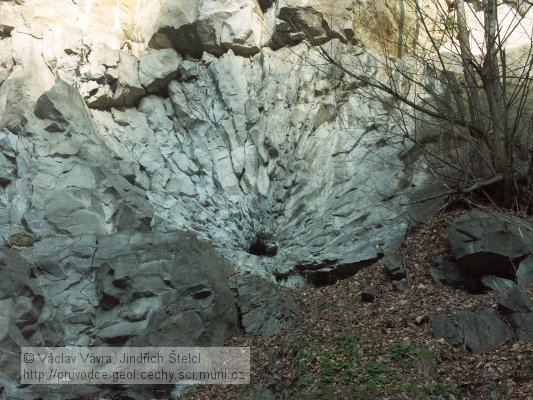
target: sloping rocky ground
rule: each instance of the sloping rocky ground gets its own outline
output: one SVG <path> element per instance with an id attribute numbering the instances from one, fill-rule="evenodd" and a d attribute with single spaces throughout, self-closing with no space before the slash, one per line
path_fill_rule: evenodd
<path id="1" fill-rule="evenodd" d="M 415 296 L 433 293 L 433 287 L 425 280 L 426 263 L 407 265 L 407 279 L 388 284 L 377 267 L 363 271 L 362 276 L 318 291 L 310 287 L 330 285 L 350 276 L 399 247 L 409 226 L 432 212 L 443 200 L 439 182 L 428 171 L 428 161 L 411 138 L 418 133 L 409 119 L 398 119 L 388 97 L 369 98 L 359 84 L 324 62 L 303 39 L 327 45 L 355 69 L 382 80 L 395 79 L 382 70 L 382 62 L 393 63 L 423 79 L 433 79 L 411 64 L 409 57 L 398 60 L 387 43 L 396 42 L 400 25 L 405 36 L 416 25 L 412 11 L 386 1 L 367 11 L 370 2 L 307 0 L 254 1 L 92 0 L 53 0 L 0 1 L 0 233 L 5 245 L 0 252 L 2 279 L 0 286 L 0 382 L 8 398 L 59 400 L 109 394 L 113 390 L 90 387 L 18 387 L 18 348 L 25 345 L 221 344 L 240 321 L 249 334 L 276 334 L 281 328 L 294 327 L 291 337 L 277 338 L 282 353 L 263 352 L 280 360 L 274 367 L 258 358 L 254 378 L 280 393 L 325 397 L 339 367 L 333 337 L 341 341 L 345 357 L 368 357 L 353 347 L 374 332 L 402 332 L 393 320 L 384 325 L 379 317 L 395 312 L 395 303 L 430 308 Z M 387 366 L 378 359 L 367 365 L 362 378 L 369 390 L 388 389 Z M 390 336 L 397 360 L 434 359 L 418 346 L 410 347 Z M 462 276 L 453 275 L 462 256 L 432 272 L 439 280 L 465 286 Z M 149 390 L 126 388 L 114 397 L 153 398 Z M 338 320 L 362 332 L 339 336 L 333 322 Z M 487 286 L 508 285 L 506 274 L 475 283 Z M 298 350 L 293 344 L 312 347 L 312 352 L 329 343 L 325 356 Z M 423 314 L 418 316 L 415 332 L 430 329 Z M 367 306 L 357 303 L 363 290 L 368 301 L 377 298 Z M 445 156 L 451 149 L 431 136 Z M 510 317 L 524 325 L 530 321 L 512 313 Z M 390 290 L 405 287 L 406 293 L 395 295 Z M 386 37 L 370 34 L 382 27 Z M 230 397 L 228 390 L 212 398 Z M 279 284 L 302 290 L 280 289 Z M 406 97 L 413 87 L 405 85 Z"/>
<path id="2" fill-rule="evenodd" d="M 236 346 L 250 346 L 252 350 L 252 388 L 212 386 L 191 390 L 184 399 L 428 399 L 518 399 L 529 400 L 533 398 L 533 343 L 511 339 L 494 350 L 473 354 L 464 346 L 454 347 L 443 339 L 435 339 L 430 323 L 439 314 L 451 315 L 460 310 L 478 311 L 488 309 L 497 312 L 499 294 L 495 291 L 473 294 L 461 289 L 435 283 L 429 271 L 439 257 L 452 255 L 447 236 L 448 229 L 453 220 L 467 210 L 460 209 L 441 213 L 431 218 L 416 229 L 410 231 L 398 252 L 405 261 L 407 275 L 404 292 L 398 292 L 393 286 L 383 260 L 361 271 L 356 276 L 324 288 L 314 289 L 283 289 L 284 293 L 297 300 L 299 309 L 292 324 L 280 333 L 269 337 L 252 337 L 241 334 L 231 337 L 225 344 Z M 361 302 L 361 295 L 370 284 L 380 291 L 380 296 L 372 302 Z M 533 284 L 522 285 L 529 296 L 533 296 Z"/>

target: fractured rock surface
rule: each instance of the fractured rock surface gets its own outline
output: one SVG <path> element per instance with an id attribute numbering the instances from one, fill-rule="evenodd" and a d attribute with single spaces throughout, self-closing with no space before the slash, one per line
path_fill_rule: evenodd
<path id="1" fill-rule="evenodd" d="M 257 276 L 249 275 L 238 278 L 237 283 L 237 302 L 241 315 L 241 322 L 244 328 L 245 332 L 251 335 L 269 336 L 278 332 L 289 325 L 294 316 L 298 310 L 297 302 L 288 294 L 281 292 L 280 287 Z"/>
<path id="2" fill-rule="evenodd" d="M 455 220 L 449 230 L 448 237 L 453 254 L 460 264 L 474 275 L 489 275 L 493 274 L 502 277 L 515 277 L 515 269 L 514 265 L 531 253 L 533 240 L 533 225 L 528 221 L 512 216 L 501 217 L 482 211 L 475 210 L 464 214 Z"/>
<path id="3" fill-rule="evenodd" d="M 487 309 L 477 312 L 462 310 L 457 312 L 454 316 L 438 315 L 432 319 L 431 324 L 435 338 L 443 338 L 451 344 L 455 346 L 464 346 L 474 353 L 489 351 L 503 344 L 512 338 L 512 331 L 495 313 Z"/>
<path id="4" fill-rule="evenodd" d="M 237 328 L 238 323 L 234 297 L 227 284 L 232 268 L 209 244 L 197 240 L 192 234 L 177 231 L 165 233 L 123 233 L 106 236 L 90 234 L 66 237 L 62 236 L 41 240 L 29 249 L 1 249 L 0 264 L 4 276 L 0 283 L 0 347 L 10 354 L 1 360 L 0 384 L 6 388 L 8 398 L 34 398 L 29 393 L 40 393 L 48 399 L 65 391 L 60 387 L 30 387 L 26 389 L 15 388 L 20 372 L 12 365 L 19 365 L 19 346 L 183 346 L 222 346 L 226 336 Z"/>
<path id="5" fill-rule="evenodd" d="M 244 327 L 253 334 L 274 334 L 286 321 L 294 307 L 273 288 L 273 281 L 288 286 L 322 286 L 352 275 L 398 247 L 409 225 L 424 217 L 439 204 L 438 184 L 426 171 L 427 162 L 409 138 L 415 131 L 411 120 L 400 126 L 383 96 L 370 100 L 357 83 L 334 67 L 312 68 L 324 61 L 303 39 L 324 43 L 355 68 L 383 80 L 390 79 L 379 66 L 385 54 L 357 52 L 357 43 L 379 50 L 396 37 L 378 38 L 371 34 L 373 27 L 385 25 L 393 37 L 401 18 L 405 33 L 415 31 L 414 10 L 382 5 L 373 19 L 363 12 L 370 2 L 354 7 L 351 1 L 339 1 L 333 16 L 329 3 L 320 0 L 246 1 L 103 0 L 57 1 L 45 8 L 38 0 L 0 2 L 0 234 L 12 249 L 1 249 L 7 277 L 0 301 L 0 348 L 12 351 L 0 371 L 1 382 L 10 398 L 30 398 L 33 388 L 16 388 L 17 345 L 219 345 L 238 324 L 235 300 L 225 281 L 233 270 L 255 275 L 240 282 L 239 293 Z M 62 388 L 42 388 L 44 399 L 68 398 Z M 16 235 L 32 238 L 24 249 L 8 240 Z M 409 59 L 392 60 L 415 73 Z M 80 397 L 94 395 L 94 387 L 78 389 Z M 257 304 L 259 294 L 273 300 L 271 304 Z M 401 55 L 402 49 L 394 49 L 389 54 Z"/>
<path id="6" fill-rule="evenodd" d="M 296 38 L 298 28 L 332 39 L 331 45 L 360 68 L 380 70 L 374 55 L 356 53 L 352 45 L 343 44 L 350 29 L 324 28 L 324 3 L 311 0 L 307 8 L 289 0 L 282 5 L 230 2 L 224 5 L 200 0 L 191 10 L 178 1 L 146 5 L 138 20 L 132 13 L 139 4 L 133 1 L 118 4 L 108 2 L 69 4 L 46 13 L 30 1 L 23 4 L 5 3 L 14 14 L 29 13 L 32 19 L 14 18 L 11 34 L 0 39 L 7 80 L 0 88 L 0 98 L 25 94 L 24 102 L 10 101 L 1 109 L 0 164 L 7 166 L 0 174 L 0 234 L 4 237 L 23 231 L 36 235 L 93 233 L 103 235 L 126 231 L 170 231 L 178 229 L 195 232 L 199 237 L 210 240 L 238 270 L 264 276 L 290 286 L 326 285 L 347 277 L 398 247 L 409 224 L 430 212 L 440 200 L 416 204 L 411 201 L 435 192 L 439 187 L 423 170 L 424 161 L 388 109 L 379 99 L 372 101 L 332 65 L 320 70 L 309 66 L 321 62 L 318 54 Z M 275 32 L 288 32 L 293 47 L 276 48 L 271 35 L 237 24 L 241 15 L 251 13 L 277 25 Z M 269 238 L 270 258 L 249 253 L 258 236 Z M 197 60 L 172 43 L 190 40 L 189 47 L 204 50 Z M 301 23 L 283 30 L 283 16 L 295 14 Z M 69 15 L 82 15 L 80 24 L 71 24 Z M 49 21 L 64 21 L 59 29 Z M 20 85 L 21 90 L 11 91 L 11 85 Z M 243 20 L 255 24 L 253 16 Z"/>

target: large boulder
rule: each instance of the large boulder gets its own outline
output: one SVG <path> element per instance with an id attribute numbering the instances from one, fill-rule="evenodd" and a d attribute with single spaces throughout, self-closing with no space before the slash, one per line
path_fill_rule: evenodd
<path id="1" fill-rule="evenodd" d="M 60 387 L 47 388 L 38 386 L 21 389 L 16 387 L 21 369 L 12 367 L 19 364 L 20 346 L 121 346 L 222 346 L 227 335 L 238 327 L 237 311 L 233 294 L 227 284 L 232 268 L 209 244 L 197 240 L 193 234 L 176 231 L 165 233 L 131 233 L 106 236 L 86 235 L 53 237 L 39 241 L 31 247 L 17 250 L 4 248 L 0 252 L 0 267 L 5 275 L 0 285 L 0 350 L 7 356 L 0 360 L 0 384 L 7 389 L 7 398 L 32 398 L 40 395 L 50 399 L 65 398 Z M 73 388 L 82 399 L 87 387 Z"/>
<path id="2" fill-rule="evenodd" d="M 466 213 L 457 218 L 449 228 L 448 237 L 452 252 L 459 264 L 475 275 L 495 275 L 500 277 L 515 278 L 515 266 L 533 250 L 533 224 L 525 220 L 513 216 L 499 217 L 498 215 L 482 211 L 475 210 Z"/>
<path id="3" fill-rule="evenodd" d="M 521 287 L 514 286 L 500 292 L 500 296 L 498 306 L 508 317 L 511 322 L 515 327 L 516 331 L 516 337 L 518 340 L 529 341 L 533 341 L 533 301 Z"/>
<path id="4" fill-rule="evenodd" d="M 524 285 L 528 284 L 533 283 L 533 255 L 530 255 L 520 262 L 517 272 L 517 281 L 519 285 Z"/>
<path id="5" fill-rule="evenodd" d="M 476 279 L 466 270 L 456 263 L 450 260 L 439 258 L 435 262 L 429 269 L 429 273 L 433 281 L 439 286 L 443 285 L 450 286 L 457 288 L 461 288 L 473 293 L 479 292 L 480 286 Z"/>
<path id="6" fill-rule="evenodd" d="M 268 336 L 279 332 L 288 326 L 293 319 L 298 309 L 296 301 L 289 295 L 283 292 L 280 287 L 260 277 L 252 275 L 241 276 L 237 281 L 238 305 L 241 315 L 241 323 L 247 334 L 261 336 Z"/>
<path id="7" fill-rule="evenodd" d="M 512 331 L 492 310 L 484 309 L 478 312 L 467 310 L 458 311 L 454 316 L 438 315 L 432 318 L 431 325 L 435 338 L 442 338 L 454 346 L 459 346 L 463 345 L 475 354 L 492 350 L 500 346 L 512 338 Z"/>

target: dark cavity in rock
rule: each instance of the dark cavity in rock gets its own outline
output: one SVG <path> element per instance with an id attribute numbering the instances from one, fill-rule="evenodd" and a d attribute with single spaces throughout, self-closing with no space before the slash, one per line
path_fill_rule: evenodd
<path id="1" fill-rule="evenodd" d="M 272 243 L 270 237 L 267 235 L 259 233 L 252 241 L 248 250 L 248 253 L 254 255 L 264 257 L 272 257 L 276 255 L 278 250 L 277 246 Z"/>

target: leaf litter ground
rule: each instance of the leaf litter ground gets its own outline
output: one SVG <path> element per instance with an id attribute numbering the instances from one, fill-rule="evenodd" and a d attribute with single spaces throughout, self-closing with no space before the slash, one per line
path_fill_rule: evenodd
<path id="1" fill-rule="evenodd" d="M 228 338 L 226 346 L 249 346 L 251 350 L 251 386 L 208 385 L 195 388 L 179 398 L 194 400 L 217 399 L 415 399 L 484 399 L 533 400 L 533 343 L 511 341 L 491 352 L 473 355 L 463 348 L 456 348 L 432 337 L 430 326 L 431 317 L 437 314 L 449 314 L 461 309 L 478 310 L 485 307 L 496 309 L 498 293 L 470 294 L 458 289 L 435 286 L 428 273 L 428 269 L 437 257 L 451 255 L 446 238 L 449 225 L 463 210 L 455 210 L 437 214 L 409 232 L 397 254 L 404 257 L 407 270 L 407 287 L 404 293 L 394 291 L 381 261 L 361 271 L 353 277 L 323 288 L 313 289 L 281 289 L 296 298 L 301 306 L 301 311 L 290 328 L 272 338 L 250 337 L 240 333 Z M 380 289 L 381 297 L 371 303 L 361 303 L 361 292 L 368 284 Z M 533 284 L 523 288 L 533 296 Z"/>

